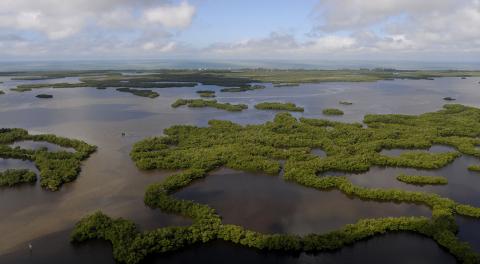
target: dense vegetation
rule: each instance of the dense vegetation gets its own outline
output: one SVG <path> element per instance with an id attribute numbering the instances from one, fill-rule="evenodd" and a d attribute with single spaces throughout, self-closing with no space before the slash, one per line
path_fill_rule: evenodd
<path id="1" fill-rule="evenodd" d="M 209 98 L 216 97 L 215 95 L 215 91 L 211 90 L 200 90 L 196 92 L 201 97 L 205 98 Z"/>
<path id="2" fill-rule="evenodd" d="M 480 173 L 480 165 L 470 165 L 468 168 L 468 170 L 473 171 L 479 171 Z"/>
<path id="3" fill-rule="evenodd" d="M 53 97 L 53 95 L 47 94 L 40 94 L 36 95 L 37 98 L 46 99 L 54 98 Z"/>
<path id="4" fill-rule="evenodd" d="M 135 144 L 130 155 L 140 169 L 182 169 L 183 171 L 147 188 L 144 201 L 149 207 L 193 219 L 193 225 L 179 227 L 171 226 L 144 232 L 139 232 L 133 222 L 123 219 L 113 219 L 99 212 L 84 218 L 76 226 L 72 234 L 72 241 L 80 242 L 92 239 L 102 239 L 112 242 L 114 258 L 120 262 L 137 263 L 149 254 L 170 252 L 194 244 L 219 239 L 258 249 L 297 252 L 314 252 L 337 249 L 363 239 L 388 232 L 411 232 L 433 239 L 463 263 L 479 263 L 480 259 L 470 246 L 458 239 L 455 215 L 461 215 L 480 218 L 480 208 L 460 203 L 433 193 L 407 191 L 399 189 L 381 189 L 361 187 L 351 183 L 347 177 L 329 176 L 317 177 L 318 173 L 330 171 L 361 172 L 367 171 L 371 166 L 393 166 L 429 169 L 442 167 L 453 161 L 461 153 L 480 157 L 480 151 L 474 147 L 480 143 L 480 109 L 458 105 L 445 105 L 443 110 L 418 116 L 402 115 L 367 115 L 363 121 L 369 125 L 365 128 L 360 124 L 349 124 L 319 119 L 295 118 L 288 113 L 278 113 L 274 120 L 263 124 L 242 126 L 229 121 L 211 120 L 208 127 L 185 125 L 172 126 L 164 131 L 164 136 L 148 138 Z M 284 179 L 291 182 L 321 191 L 336 189 L 351 197 L 386 202 L 422 204 L 432 209 L 432 218 L 418 217 L 408 217 L 364 219 L 327 234 L 311 234 L 304 236 L 285 234 L 263 234 L 234 225 L 224 224 L 220 216 L 211 207 L 190 201 L 176 199 L 171 194 L 206 176 L 211 171 L 222 166 L 245 171 L 258 171 L 273 175 L 279 175 L 281 165 L 280 160 L 284 160 Z M 390 157 L 380 154 L 382 149 L 404 148 L 413 149 L 426 149 L 435 144 L 450 145 L 459 151 L 433 154 L 416 151 L 405 153 L 397 157 Z M 313 148 L 322 148 L 329 155 L 320 158 L 310 153 Z"/>
<path id="5" fill-rule="evenodd" d="M 248 106 L 244 104 L 217 103 L 217 100 L 192 99 L 178 99 L 171 105 L 174 109 L 175 108 L 186 105 L 193 108 L 210 107 L 235 112 L 244 110 L 248 108 Z"/>
<path id="6" fill-rule="evenodd" d="M 274 102 L 264 102 L 255 105 L 255 108 L 261 110 L 276 110 L 293 111 L 302 112 L 305 110 L 303 109 L 305 108 L 296 106 L 294 103 L 286 102 L 288 103 Z"/>
<path id="7" fill-rule="evenodd" d="M 325 115 L 342 115 L 345 113 L 342 110 L 334 108 L 325 108 L 327 109 L 323 109 L 322 112 Z"/>
<path id="8" fill-rule="evenodd" d="M 9 186 L 9 187 L 20 184 L 25 183 L 33 183 L 37 180 L 36 175 L 34 172 L 24 169 L 10 169 L 0 173 L 0 186 Z"/>
<path id="9" fill-rule="evenodd" d="M 443 185 L 448 184 L 448 182 L 447 178 L 439 176 L 427 176 L 413 175 L 409 175 L 401 174 L 396 177 L 398 181 L 416 185 Z"/>
<path id="10" fill-rule="evenodd" d="M 122 88 L 117 88 L 116 90 L 120 92 L 124 92 L 133 94 L 134 95 L 143 97 L 154 98 L 158 97 L 159 95 L 158 93 L 151 90 L 144 89 L 140 89 Z"/>
<path id="11" fill-rule="evenodd" d="M 64 138 L 49 134 L 37 135 L 29 135 L 27 131 L 19 128 L 4 128 L 0 130 L 0 158 L 7 158 L 28 160 L 33 161 L 40 172 L 40 180 L 41 186 L 52 191 L 58 190 L 62 184 L 73 181 L 77 176 L 80 171 L 80 162 L 85 159 L 96 150 L 96 147 L 79 140 Z M 74 153 L 64 151 L 56 152 L 49 152 L 44 148 L 36 150 L 23 149 L 19 147 L 12 148 L 8 146 L 16 141 L 22 141 L 24 140 L 43 141 L 52 143 L 63 147 L 76 149 Z"/>

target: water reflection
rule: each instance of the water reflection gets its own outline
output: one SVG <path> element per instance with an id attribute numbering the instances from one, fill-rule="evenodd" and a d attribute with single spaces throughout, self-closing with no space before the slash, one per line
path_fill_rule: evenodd
<path id="1" fill-rule="evenodd" d="M 412 263 L 456 263 L 454 258 L 429 239 L 410 234 L 390 234 L 373 238 L 344 248 L 340 250 L 327 253 L 313 254 L 307 254 L 303 253 L 299 255 L 286 254 L 277 252 L 268 252 L 238 247 L 229 243 L 218 241 L 206 245 L 194 247 L 181 251 L 181 253 L 152 257 L 145 262 L 148 263 L 188 263 L 193 259 L 199 263 L 276 263 L 288 264 L 305 263 L 389 263 L 395 264 Z"/>
<path id="2" fill-rule="evenodd" d="M 371 218 L 395 216 L 430 216 L 431 212 L 427 207 L 409 204 L 383 203 L 349 198 L 337 190 L 329 191 L 320 191 L 288 182 L 276 176 L 248 173 L 227 169 L 221 169 L 212 173 L 205 179 L 183 189 L 174 195 L 177 198 L 193 200 L 200 203 L 211 205 L 222 217 L 224 223 L 241 225 L 247 228 L 266 233 L 293 233 L 297 234 L 322 233 L 334 230 L 364 218 Z"/>

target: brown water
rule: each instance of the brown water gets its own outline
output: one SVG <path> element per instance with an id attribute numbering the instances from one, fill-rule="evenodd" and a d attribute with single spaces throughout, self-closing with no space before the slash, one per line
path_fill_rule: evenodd
<path id="1" fill-rule="evenodd" d="M 197 202 L 211 205 L 222 217 L 225 223 L 240 225 L 253 230 L 265 233 L 291 233 L 295 234 L 324 233 L 340 228 L 347 224 L 352 224 L 363 218 L 370 218 L 404 216 L 431 216 L 431 211 L 426 207 L 409 204 L 381 203 L 349 198 L 337 190 L 323 192 L 285 181 L 277 176 L 247 173 L 228 169 L 221 169 L 212 173 L 208 177 L 193 184 L 173 195 L 178 198 L 192 200 Z"/>
<path id="2" fill-rule="evenodd" d="M 171 108 L 170 104 L 178 98 L 199 97 L 194 91 L 207 89 L 220 90 L 215 86 L 200 86 L 193 88 L 159 89 L 160 97 L 152 99 L 117 92 L 113 89 L 101 90 L 89 88 L 67 89 L 45 89 L 19 93 L 6 90 L 21 82 L 8 81 L 7 77 L 0 77 L 0 88 L 7 92 L 0 97 L 0 127 L 22 127 L 34 133 L 53 133 L 60 136 L 77 138 L 98 146 L 98 151 L 83 163 L 82 171 L 77 180 L 63 186 L 59 192 L 44 191 L 39 185 L 0 189 L 0 263 L 50 263 L 54 261 L 83 263 L 87 261 L 111 262 L 111 250 L 109 244 L 96 242 L 75 247 L 69 244 L 68 234 L 75 222 L 86 214 L 99 210 L 115 217 L 122 217 L 133 220 L 144 230 L 169 225 L 187 225 L 191 220 L 149 209 L 143 205 L 144 190 L 149 184 L 160 181 L 173 172 L 163 171 L 140 171 L 134 166 L 128 155 L 133 143 L 145 137 L 162 134 L 163 129 L 175 124 L 206 125 L 209 119 L 226 119 L 243 124 L 264 122 L 273 118 L 274 112 L 253 110 L 253 104 L 264 101 L 291 101 L 306 108 L 304 113 L 293 113 L 296 117 L 324 118 L 342 121 L 361 121 L 365 113 L 393 113 L 416 114 L 438 110 L 444 104 L 443 97 L 450 96 L 457 98 L 458 103 L 479 106 L 478 78 L 446 78 L 429 81 L 396 80 L 371 83 L 333 83 L 304 85 L 297 87 L 268 88 L 244 93 L 217 93 L 220 102 L 248 103 L 249 109 L 240 113 L 232 113 L 214 109 Z M 283 182 L 280 177 L 220 171 L 182 190 L 177 195 L 207 203 L 216 208 L 227 222 L 241 224 L 256 230 L 299 233 L 320 232 L 334 229 L 346 223 L 352 223 L 361 218 L 391 215 L 423 215 L 429 213 L 422 206 L 352 200 L 335 191 L 321 192 Z M 278 263 L 334 261 L 343 262 L 363 262 L 375 260 L 377 252 L 388 252 L 377 257 L 398 262 L 397 254 L 410 262 L 427 263 L 451 263 L 452 258 L 432 241 L 415 235 L 399 234 L 374 238 L 334 253 L 294 256 L 259 252 L 223 243 L 216 243 L 185 249 L 182 253 L 151 260 L 175 263 L 209 260 L 217 263 L 229 260 Z M 431 191 L 479 206 L 480 190 L 480 175 L 466 170 L 466 166 L 479 161 L 471 157 L 462 157 L 441 170 L 424 172 L 447 177 L 450 182 L 447 186 L 431 186 L 419 187 L 397 182 L 394 178 L 397 172 L 409 170 L 372 168 L 368 173 L 349 177 L 355 183 L 367 186 L 380 186 Z M 330 107 L 340 108 L 346 113 L 338 117 L 323 116 L 321 110 Z M 47 92 L 55 97 L 51 100 L 37 100 L 34 95 Z M 462 234 L 470 234 L 471 225 L 465 221 L 460 228 Z M 8 169 L 11 160 L 0 160 L 0 170 Z M 30 241 L 34 247 L 33 257 L 25 248 Z M 341 100 L 353 101 L 354 105 L 346 106 L 337 104 Z M 405 254 L 396 247 L 408 248 L 413 253 Z"/>
<path id="3" fill-rule="evenodd" d="M 17 141 L 9 146 L 13 148 L 18 147 L 24 149 L 38 150 L 44 148 L 48 150 L 46 151 L 55 152 L 63 151 L 70 152 L 75 152 L 75 148 L 70 148 L 62 147 L 58 145 L 51 143 L 47 142 L 37 141 L 25 140 L 27 141 Z"/>

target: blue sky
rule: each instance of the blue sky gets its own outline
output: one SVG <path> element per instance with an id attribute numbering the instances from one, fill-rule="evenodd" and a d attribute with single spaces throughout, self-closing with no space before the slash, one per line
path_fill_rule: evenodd
<path id="1" fill-rule="evenodd" d="M 367 1 L 353 0 L 303 0 L 299 1 L 277 0 L 254 1 L 250 0 L 79 0 L 1 0 L 0 5 L 0 60 L 35 59 L 169 58 L 208 59 L 277 59 L 312 60 L 377 59 L 454 60 L 459 61 L 480 59 L 480 0 L 371 0 Z"/>
<path id="2" fill-rule="evenodd" d="M 312 21 L 311 12 L 318 1 L 310 0 L 305 0 L 300 3 L 295 4 L 294 1 L 283 0 L 275 1 L 270 0 L 264 1 L 254 1 L 250 0 L 242 1 L 236 0 L 230 1 L 199 0 L 190 2 L 198 7 L 194 24 L 182 34 L 181 39 L 199 46 L 207 46 L 213 42 L 233 42 L 251 38 L 261 38 L 269 35 L 272 31 L 287 32 L 303 37 L 303 35 L 311 29 Z"/>

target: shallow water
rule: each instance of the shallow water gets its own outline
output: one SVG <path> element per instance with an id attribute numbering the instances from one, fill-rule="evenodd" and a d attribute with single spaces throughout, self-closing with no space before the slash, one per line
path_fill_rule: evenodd
<path id="1" fill-rule="evenodd" d="M 162 171 L 139 171 L 128 156 L 133 143 L 148 136 L 161 134 L 163 129 L 175 124 L 206 125 L 209 119 L 226 119 L 243 124 L 266 122 L 274 117 L 275 111 L 257 111 L 252 107 L 257 103 L 265 101 L 290 101 L 306 108 L 304 113 L 292 113 L 298 117 L 323 118 L 348 122 L 362 120 L 366 113 L 392 113 L 415 114 L 438 110 L 445 103 L 441 98 L 448 96 L 458 98 L 456 102 L 480 107 L 479 78 L 443 78 L 434 80 L 400 80 L 369 83 L 327 83 L 275 88 L 268 84 L 266 89 L 237 93 L 220 93 L 221 87 L 201 85 L 193 88 L 158 89 L 160 97 L 151 99 L 118 92 L 113 89 L 99 90 L 92 88 L 60 89 L 42 89 L 24 93 L 10 92 L 0 96 L 0 127 L 22 127 L 33 133 L 49 133 L 79 139 L 98 146 L 98 151 L 83 163 L 82 171 L 76 181 L 63 186 L 59 192 L 43 191 L 38 185 L 0 190 L 0 262 L 5 263 L 24 255 L 27 243 L 37 238 L 49 247 L 43 261 L 53 260 L 47 256 L 57 255 L 64 261 L 74 261 L 82 251 L 86 262 L 88 259 L 100 262 L 111 260 L 111 250 L 105 244 L 83 245 L 78 249 L 68 244 L 68 232 L 81 217 L 96 210 L 101 210 L 108 214 L 133 220 L 144 230 L 161 226 L 190 224 L 190 220 L 149 209 L 143 203 L 144 190 L 149 184 L 160 181 L 174 172 Z M 213 175 L 180 191 L 177 195 L 186 195 L 212 205 L 219 210 L 226 221 L 248 225 L 256 230 L 300 233 L 330 230 L 363 217 L 372 217 L 394 214 L 416 215 L 423 214 L 423 207 L 388 203 L 364 202 L 357 199 L 351 200 L 335 191 L 325 193 L 286 183 L 277 177 L 239 173 L 243 175 Z M 212 255 L 219 254 L 217 261 L 226 260 L 227 255 L 238 256 L 246 255 L 245 261 L 262 262 L 315 262 L 323 260 L 345 262 L 352 258 L 361 262 L 371 260 L 379 245 L 392 255 L 404 256 L 403 252 L 395 251 L 395 247 L 412 247 L 412 258 L 419 262 L 448 263 L 452 261 L 451 257 L 430 240 L 401 234 L 399 239 L 394 236 L 386 236 L 358 243 L 352 247 L 331 254 L 303 257 L 264 254 L 230 245 L 200 246 L 166 258 L 171 263 L 201 259 L 208 260 Z M 348 176 L 353 182 L 366 186 L 395 187 L 406 189 L 433 191 L 460 201 L 480 206 L 480 174 L 466 170 L 467 165 L 478 163 L 478 159 L 463 156 L 439 171 L 413 171 L 409 169 L 373 168 L 365 174 Z M 170 108 L 170 104 L 178 98 L 198 98 L 195 90 L 216 89 L 218 102 L 248 103 L 249 109 L 238 114 L 215 109 Z M 450 180 L 448 186 L 413 186 L 398 182 L 394 179 L 399 172 L 445 176 Z M 320 111 L 331 107 L 342 109 L 346 115 L 337 117 L 325 116 Z M 34 96 L 39 93 L 54 94 L 53 100 L 38 100 Z M 6 81 L 0 88 L 4 90 L 22 82 L 18 81 Z M 462 232 L 469 234 L 470 225 L 464 223 Z M 338 105 L 341 100 L 352 101 L 353 105 Z M 6 165 L 0 161 L 0 170 L 6 169 Z M 1 81 L 9 78 L 0 76 Z"/>
<path id="2" fill-rule="evenodd" d="M 229 169 L 220 169 L 208 175 L 206 179 L 197 182 L 179 191 L 174 196 L 181 199 L 192 200 L 201 203 L 211 205 L 222 217 L 224 223 L 240 225 L 253 230 L 264 233 L 290 233 L 303 235 L 311 233 L 324 233 L 338 229 L 347 224 L 352 224 L 363 218 L 394 217 L 403 216 L 430 216 L 431 212 L 429 208 L 417 205 L 373 202 L 348 197 L 336 190 L 322 192 L 285 181 L 279 177 L 257 173 L 253 174 Z"/>
<path id="3" fill-rule="evenodd" d="M 63 147 L 49 142 L 35 141 L 28 140 L 24 141 L 17 141 L 10 145 L 11 148 L 19 147 L 23 149 L 38 150 L 44 148 L 45 148 L 50 152 L 57 152 L 61 151 L 72 152 L 70 153 L 75 152 L 75 148 L 69 148 Z"/>

